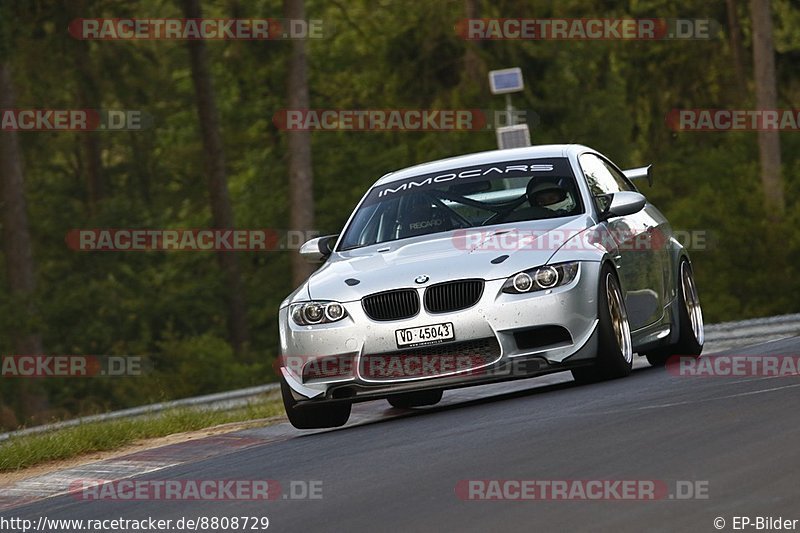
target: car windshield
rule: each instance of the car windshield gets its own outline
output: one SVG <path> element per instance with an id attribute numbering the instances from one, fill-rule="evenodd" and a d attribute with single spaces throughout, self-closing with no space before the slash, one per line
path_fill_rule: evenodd
<path id="1" fill-rule="evenodd" d="M 516 161 L 505 161 L 443 171 L 390 182 L 373 187 L 358 209 L 345 232 L 339 250 L 347 250 L 412 237 L 459 229 L 522 221 L 573 216 L 584 212 L 570 163 L 565 157 Z"/>

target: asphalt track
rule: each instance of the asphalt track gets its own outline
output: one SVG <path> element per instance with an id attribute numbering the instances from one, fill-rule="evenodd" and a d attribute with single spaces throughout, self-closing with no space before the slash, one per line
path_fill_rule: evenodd
<path id="1" fill-rule="evenodd" d="M 800 377 L 679 378 L 662 369 L 640 365 L 629 378 L 578 387 L 567 374 L 449 392 L 440 406 L 412 411 L 393 410 L 383 401 L 356 405 L 352 422 L 341 429 L 304 433 L 283 427 L 248 430 L 241 433 L 266 440 L 258 444 L 222 455 L 161 470 L 136 479 L 275 479 L 285 487 L 293 480 L 322 480 L 322 498 L 313 500 L 235 501 L 81 501 L 67 494 L 3 512 L 1 517 L 127 519 L 211 516 L 268 516 L 270 531 L 606 531 L 715 531 L 714 518 L 723 517 L 726 530 L 732 530 L 734 516 L 800 518 Z M 455 494 L 458 481 L 473 479 L 590 480 L 658 480 L 667 484 L 673 497 L 677 481 L 707 483 L 708 499 L 665 498 L 653 501 L 464 501 Z M 800 338 L 791 338 L 721 353 L 739 355 L 800 355 Z M 267 439 L 278 432 L 284 437 Z"/>

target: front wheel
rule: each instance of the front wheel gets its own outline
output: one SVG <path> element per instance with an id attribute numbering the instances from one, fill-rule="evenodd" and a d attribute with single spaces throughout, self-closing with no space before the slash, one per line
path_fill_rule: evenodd
<path id="1" fill-rule="evenodd" d="M 701 354 L 704 343 L 704 325 L 701 307 L 691 265 L 686 258 L 681 260 L 679 272 L 680 278 L 678 321 L 679 338 L 677 343 L 658 349 L 646 354 L 648 362 L 654 366 L 663 366 L 671 355 L 677 355 L 695 357 Z"/>
<path id="2" fill-rule="evenodd" d="M 343 425 L 348 421 L 351 410 L 351 403 L 347 402 L 312 404 L 300 406 L 294 398 L 286 381 L 281 378 L 281 392 L 284 405 L 289 421 L 297 429 L 314 429 L 338 427 Z"/>
<path id="3" fill-rule="evenodd" d="M 608 264 L 602 267 L 598 292 L 598 353 L 594 365 L 588 367 L 576 368 L 571 371 L 575 380 L 581 382 L 592 382 L 628 376 L 632 372 L 633 353 L 630 329 L 624 297 L 614 270 Z"/>

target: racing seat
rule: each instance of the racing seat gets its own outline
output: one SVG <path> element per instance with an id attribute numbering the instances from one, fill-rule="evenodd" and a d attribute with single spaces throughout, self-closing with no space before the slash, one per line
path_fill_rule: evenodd
<path id="1" fill-rule="evenodd" d="M 427 234 L 436 232 L 452 230 L 452 220 L 439 208 L 426 199 L 417 199 L 414 204 L 402 217 L 399 221 L 398 235 L 397 238 L 404 238 Z"/>

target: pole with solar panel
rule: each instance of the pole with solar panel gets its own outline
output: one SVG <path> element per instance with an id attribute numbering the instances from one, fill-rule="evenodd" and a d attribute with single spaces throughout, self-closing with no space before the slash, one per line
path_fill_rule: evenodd
<path id="1" fill-rule="evenodd" d="M 495 126 L 498 149 L 514 148 L 531 146 L 529 127 L 526 123 L 517 124 L 511 97 L 511 93 L 521 92 L 524 87 L 522 72 L 519 67 L 489 71 L 489 77 L 490 89 L 493 95 L 505 95 L 506 105 L 505 126 Z"/>

